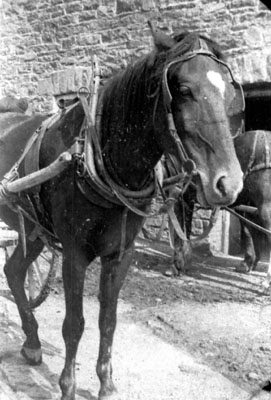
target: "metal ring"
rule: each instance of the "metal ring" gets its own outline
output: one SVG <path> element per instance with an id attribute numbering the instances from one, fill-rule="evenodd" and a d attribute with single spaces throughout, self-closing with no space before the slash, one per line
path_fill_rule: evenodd
<path id="1" fill-rule="evenodd" d="M 85 98 L 89 97 L 90 93 L 89 89 L 85 86 L 81 86 L 77 93 L 77 95 L 78 97 L 83 96 L 87 97 Z"/>

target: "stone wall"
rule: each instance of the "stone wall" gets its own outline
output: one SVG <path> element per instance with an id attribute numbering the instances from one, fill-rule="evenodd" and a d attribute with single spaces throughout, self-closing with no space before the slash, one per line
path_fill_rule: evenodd
<path id="1" fill-rule="evenodd" d="M 0 54 L 1 69 L 0 82 L 0 97 L 7 94 L 26 97 L 33 102 L 35 110 L 52 108 L 52 89 L 47 81 L 41 82 L 52 74 L 62 73 L 68 69 L 78 83 L 77 67 L 89 67 L 93 53 L 99 57 L 105 76 L 109 76 L 116 70 L 123 67 L 151 49 L 152 42 L 147 23 L 148 18 L 154 20 L 162 30 L 170 33 L 180 30 L 196 30 L 216 40 L 229 57 L 230 64 L 243 83 L 271 81 L 271 12 L 258 0 L 81 0 L 0 0 L 1 31 Z"/>
<path id="2" fill-rule="evenodd" d="M 182 30 L 197 31 L 217 41 L 226 55 L 236 77 L 244 84 L 267 82 L 271 83 L 271 12 L 258 0 L 40 0 L 0 0 L 0 28 L 1 32 L 0 49 L 1 72 L 0 77 L 0 97 L 10 94 L 20 97 L 26 97 L 30 103 L 30 111 L 52 112 L 55 108 L 54 96 L 66 93 L 75 92 L 79 87 L 88 83 L 89 77 L 89 67 L 94 54 L 98 56 L 105 77 L 109 77 L 116 71 L 152 49 L 152 41 L 147 22 L 148 18 L 152 20 L 165 32 L 170 33 Z M 204 218 L 195 216 L 194 231 L 198 233 L 207 222 Z M 212 233 L 214 242 L 220 241 L 217 229 Z"/>

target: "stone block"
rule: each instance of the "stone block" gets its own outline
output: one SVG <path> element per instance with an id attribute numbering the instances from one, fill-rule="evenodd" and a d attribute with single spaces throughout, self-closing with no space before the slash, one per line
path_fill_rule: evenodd
<path id="1" fill-rule="evenodd" d="M 131 12 L 142 9 L 141 8 L 141 1 L 127 0 L 116 0 L 116 14 L 120 14 L 130 12 Z"/>
<path id="2" fill-rule="evenodd" d="M 204 230 L 203 229 L 203 220 L 201 219 L 193 219 L 193 232 L 194 230 L 194 229 L 200 231 Z"/>
<path id="3" fill-rule="evenodd" d="M 194 213 L 195 218 L 205 219 L 209 219 L 211 214 L 211 210 L 209 209 L 203 209 L 199 208 L 201 209 L 196 209 Z"/>
<path id="4" fill-rule="evenodd" d="M 51 0 L 51 6 L 62 5 L 63 5 L 63 0 Z"/>
<path id="5" fill-rule="evenodd" d="M 264 43 L 263 32 L 262 27 L 252 26 L 245 31 L 243 36 L 244 42 L 245 44 L 251 48 L 257 46 L 259 49 L 259 46 L 262 47 Z"/>
<path id="6" fill-rule="evenodd" d="M 81 22 L 88 21 L 94 19 L 98 18 L 97 17 L 97 11 L 95 10 L 92 10 L 88 11 L 84 11 L 84 12 L 79 14 L 79 25 Z"/>
<path id="7" fill-rule="evenodd" d="M 62 39 L 60 43 L 61 43 L 61 46 L 63 50 L 67 49 L 69 50 L 74 46 L 76 42 L 74 37 L 68 37 L 63 39 Z"/>
<path id="8" fill-rule="evenodd" d="M 58 7 L 53 10 L 52 11 L 50 16 L 53 20 L 54 19 L 64 16 L 62 15 L 65 15 L 65 9 L 62 7 Z"/>
<path id="9" fill-rule="evenodd" d="M 92 81 L 92 68 L 82 67 L 75 67 L 71 68 L 67 68 L 66 70 L 60 71 L 53 73 L 50 77 L 40 81 L 38 85 L 38 91 L 39 95 L 51 95 L 56 96 L 63 95 L 69 93 L 75 93 L 83 86 L 89 86 Z"/>
<path id="10" fill-rule="evenodd" d="M 24 61 L 33 61 L 37 56 L 38 55 L 34 52 L 29 52 L 25 54 L 24 55 Z"/>
<path id="11" fill-rule="evenodd" d="M 42 79 L 38 84 L 38 95 L 42 96 L 45 95 L 53 95 L 54 93 L 53 85 L 51 81 L 48 79 Z"/>
<path id="12" fill-rule="evenodd" d="M 88 33 L 80 35 L 79 36 L 77 39 L 77 45 L 82 46 L 92 46 L 101 43 L 101 35 L 99 34 L 93 34 Z"/>
<path id="13" fill-rule="evenodd" d="M 78 2 L 74 2 L 66 3 L 65 8 L 67 14 L 78 12 L 81 12 L 83 9 L 83 5 L 81 1 L 76 1 Z"/>
<path id="14" fill-rule="evenodd" d="M 95 10 L 99 8 L 100 6 L 101 1 L 99 0 L 81 0 L 80 2 L 83 4 L 84 10 L 92 9 Z M 104 7 L 111 8 L 112 8 L 112 2 L 115 0 L 107 0 L 102 3 L 106 3 L 106 6 Z"/>
<path id="15" fill-rule="evenodd" d="M 259 50 L 253 51 L 240 57 L 236 58 L 235 62 L 239 71 L 240 76 L 241 80 L 241 83 L 245 84 L 246 83 L 250 83 L 263 82 L 267 80 L 269 75 L 269 66 L 267 62 L 267 56 L 269 52 L 267 48 L 266 50 L 261 51 Z"/>
<path id="16" fill-rule="evenodd" d="M 152 0 L 142 0 L 142 11 L 149 11 L 155 8 L 156 6 L 154 1 Z"/>
<path id="17" fill-rule="evenodd" d="M 23 6 L 26 11 L 32 11 L 36 9 L 37 9 L 37 2 L 35 1 L 27 1 L 19 0 L 18 3 Z"/>

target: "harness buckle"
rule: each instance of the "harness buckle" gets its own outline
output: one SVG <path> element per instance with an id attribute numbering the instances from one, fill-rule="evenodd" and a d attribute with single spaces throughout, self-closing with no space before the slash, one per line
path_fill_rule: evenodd
<path id="1" fill-rule="evenodd" d="M 90 92 L 88 88 L 86 86 L 82 86 L 82 88 L 81 86 L 77 92 L 77 96 L 79 99 L 82 95 L 83 96 L 87 98 L 90 96 Z"/>

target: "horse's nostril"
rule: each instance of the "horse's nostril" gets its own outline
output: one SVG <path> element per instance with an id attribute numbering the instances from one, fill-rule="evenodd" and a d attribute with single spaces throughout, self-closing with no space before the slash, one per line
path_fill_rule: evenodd
<path id="1" fill-rule="evenodd" d="M 218 191 L 220 192 L 222 196 L 226 196 L 227 195 L 226 184 L 226 178 L 227 177 L 223 176 L 218 179 L 217 184 L 216 186 Z"/>

